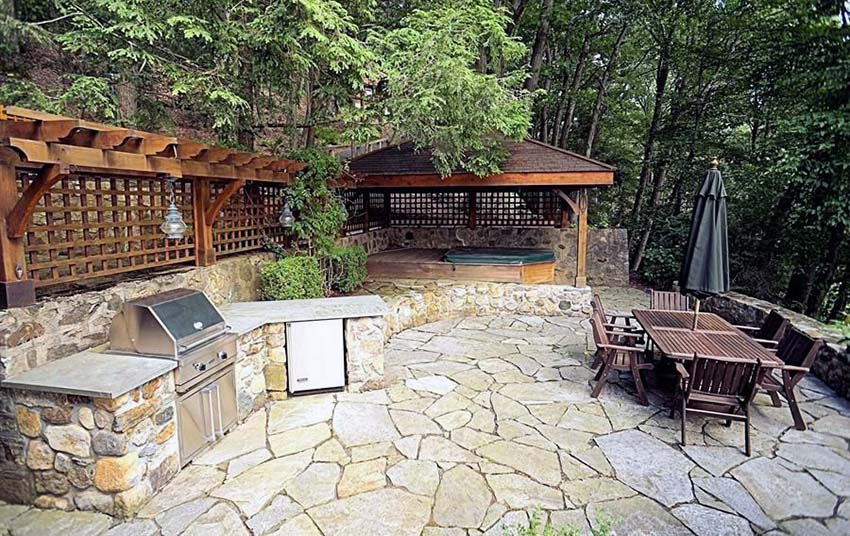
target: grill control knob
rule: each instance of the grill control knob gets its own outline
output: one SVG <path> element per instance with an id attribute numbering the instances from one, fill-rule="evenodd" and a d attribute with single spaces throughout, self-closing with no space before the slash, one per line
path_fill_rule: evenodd
<path id="1" fill-rule="evenodd" d="M 218 357 L 222 360 L 226 360 L 229 356 L 227 352 L 225 351 L 221 351 L 218 353 Z"/>
<path id="2" fill-rule="evenodd" d="M 192 366 L 194 366 L 194 368 L 200 372 L 202 372 L 206 370 L 207 369 L 207 365 L 204 363 L 196 363 Z"/>

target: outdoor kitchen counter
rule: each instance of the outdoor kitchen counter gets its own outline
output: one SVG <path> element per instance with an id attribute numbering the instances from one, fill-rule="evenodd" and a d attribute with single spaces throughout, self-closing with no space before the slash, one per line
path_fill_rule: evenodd
<path id="1" fill-rule="evenodd" d="M 169 359 L 154 359 L 129 355 L 113 354 L 89 350 L 57 360 L 2 381 L 2 387 L 6 388 L 65 394 L 98 398 L 114 399 L 168 373 L 176 367 L 177 362 Z"/>
<path id="2" fill-rule="evenodd" d="M 383 300 L 379 296 L 370 295 L 368 296 L 357 296 L 300 300 L 240 302 L 223 305 L 219 308 L 232 332 L 241 335 L 268 324 L 316 320 L 355 318 L 385 316 L 391 312 Z"/>

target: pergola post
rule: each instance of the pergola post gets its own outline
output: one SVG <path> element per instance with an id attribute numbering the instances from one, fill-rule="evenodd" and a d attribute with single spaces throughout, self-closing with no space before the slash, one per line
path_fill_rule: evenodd
<path id="1" fill-rule="evenodd" d="M 469 202 L 468 225 L 469 229 L 475 230 L 477 223 L 477 194 L 474 190 L 469 192 L 468 196 Z"/>
<path id="2" fill-rule="evenodd" d="M 15 208 L 18 198 L 15 169 L 16 156 L 8 151 L 0 151 L 0 309 L 25 306 L 35 303 L 34 282 L 26 277 L 25 243 L 23 237 L 10 237 L 7 219 Z"/>
<path id="3" fill-rule="evenodd" d="M 205 179 L 195 178 L 192 185 L 193 197 L 193 210 L 195 257 L 197 266 L 209 266 L 215 263 L 215 251 L 213 245 L 213 229 L 212 222 L 206 220 L 206 214 L 207 204 L 211 194 L 210 181 Z"/>
<path id="4" fill-rule="evenodd" d="M 587 240 L 587 229 L 588 199 L 586 189 L 580 189 L 577 193 L 576 197 L 578 208 L 578 219 L 576 261 L 576 270 L 575 287 L 583 287 L 587 285 L 586 270 Z"/>

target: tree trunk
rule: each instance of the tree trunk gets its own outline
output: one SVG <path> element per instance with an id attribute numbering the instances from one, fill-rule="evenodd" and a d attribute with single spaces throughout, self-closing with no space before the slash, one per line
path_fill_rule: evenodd
<path id="1" fill-rule="evenodd" d="M 304 124 L 306 125 L 304 137 L 304 145 L 307 149 L 313 147 L 315 135 L 315 128 L 313 124 L 313 87 L 312 71 L 308 78 L 305 107 L 305 117 Z"/>
<path id="2" fill-rule="evenodd" d="M 506 30 L 509 35 L 514 35 L 527 4 L 527 0 L 513 0 L 511 4 L 511 19 L 508 24 Z"/>
<path id="3" fill-rule="evenodd" d="M 845 267 L 843 277 L 839 286 L 836 299 L 832 305 L 830 312 L 827 316 L 827 320 L 844 320 L 848 306 L 848 298 L 850 294 L 850 262 Z"/>
<path id="4" fill-rule="evenodd" d="M 117 116 L 120 121 L 125 122 L 130 121 L 137 111 L 137 99 L 138 93 L 135 81 L 135 77 L 129 73 L 122 72 L 115 86 L 116 95 L 118 100 L 117 107 Z"/>
<path id="5" fill-rule="evenodd" d="M 825 257 L 822 261 L 818 262 L 819 268 L 806 304 L 806 314 L 813 317 L 818 318 L 829 290 L 833 283 L 836 272 L 838 268 L 839 254 L 842 250 L 841 246 L 844 241 L 845 235 L 845 227 L 840 225 L 832 228 L 828 242 L 826 247 L 823 251 Z"/>
<path id="6" fill-rule="evenodd" d="M 539 24 L 533 46 L 530 67 L 530 75 L 526 82 L 525 86 L 529 91 L 533 91 L 537 89 L 548 35 L 554 0 L 542 0 L 542 6 Z"/>
<path id="7" fill-rule="evenodd" d="M 638 186 L 631 215 L 632 221 L 636 221 L 640 217 L 643 201 L 643 195 L 650 177 L 655 143 L 658 132 L 669 72 L 669 49 L 663 44 L 660 48 L 656 74 L 656 85 L 653 112 L 650 124 L 648 128 L 644 144 L 643 157 Z"/>
<path id="8" fill-rule="evenodd" d="M 813 272 L 807 267 L 797 266 L 790 277 L 784 300 L 786 306 L 798 312 L 803 312 L 811 291 L 813 276 Z"/>
<path id="9" fill-rule="evenodd" d="M 581 50 L 577 59 L 575 68 L 568 92 L 567 111 L 559 139 L 557 144 L 561 147 L 566 147 L 569 136 L 572 129 L 577 102 L 576 93 L 581 83 L 583 73 L 589 53 L 591 44 L 591 38 L 587 33 L 584 37 Z"/>
<path id="10" fill-rule="evenodd" d="M 658 172 L 654 175 L 653 186 L 649 209 L 649 215 L 647 219 L 646 224 L 636 250 L 633 256 L 630 271 L 637 272 L 642 264 L 642 259 L 649 241 L 652 232 L 658 204 L 666 181 L 668 166 L 665 162 L 659 168 Z"/>
<path id="11" fill-rule="evenodd" d="M 20 67 L 20 44 L 17 30 L 7 25 L 0 25 L 0 37 L 4 44 L 0 48 L 6 57 L 0 62 L 4 70 L 12 70 Z M 3 0 L 0 3 L 0 15 L 13 19 L 16 19 L 16 10 L 14 0 Z"/>
<path id="12" fill-rule="evenodd" d="M 612 48 L 607 66 L 600 80 L 595 102 L 591 118 L 590 125 L 585 152 L 586 156 L 590 157 L 595 139 L 598 132 L 599 122 L 604 106 L 604 100 L 607 93 L 608 86 L 613 76 L 616 65 L 618 53 L 626 33 L 627 27 L 624 23 Z"/>

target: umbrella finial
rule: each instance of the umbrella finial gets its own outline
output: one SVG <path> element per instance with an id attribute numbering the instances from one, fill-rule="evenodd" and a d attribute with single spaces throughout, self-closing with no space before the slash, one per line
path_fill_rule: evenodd
<path id="1" fill-rule="evenodd" d="M 713 157 L 710 163 L 710 169 L 717 169 L 718 167 L 719 162 L 717 157 Z"/>

